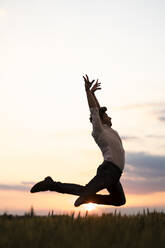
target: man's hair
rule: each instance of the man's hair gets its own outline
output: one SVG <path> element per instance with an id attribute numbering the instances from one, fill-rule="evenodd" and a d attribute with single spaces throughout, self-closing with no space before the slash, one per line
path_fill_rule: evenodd
<path id="1" fill-rule="evenodd" d="M 104 106 L 105 107 L 100 107 L 99 110 L 99 115 L 101 120 L 102 120 L 104 115 L 107 110 L 108 109 Z M 90 122 L 92 122 L 92 118 L 90 114 Z"/>

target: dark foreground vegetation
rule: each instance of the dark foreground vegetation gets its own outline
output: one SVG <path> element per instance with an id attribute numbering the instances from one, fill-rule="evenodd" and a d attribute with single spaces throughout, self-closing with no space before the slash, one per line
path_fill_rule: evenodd
<path id="1" fill-rule="evenodd" d="M 144 211 L 143 214 L 139 214 L 127 216 L 126 215 L 122 216 L 120 214 L 107 214 L 100 216 L 89 216 L 87 215 L 83 217 L 79 216 L 76 217 L 67 215 L 57 215 L 49 214 L 49 216 L 35 216 L 32 209 L 31 213 L 20 216 L 15 216 L 4 214 L 0 216 L 0 247 L 5 248 L 73 248 L 147 248 L 165 248 L 165 213 L 161 213 Z"/>

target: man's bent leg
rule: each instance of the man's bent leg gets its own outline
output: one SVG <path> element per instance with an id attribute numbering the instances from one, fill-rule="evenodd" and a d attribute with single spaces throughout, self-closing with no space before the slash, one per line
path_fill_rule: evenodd
<path id="1" fill-rule="evenodd" d="M 105 181 L 100 178 L 100 176 L 96 176 L 85 186 L 83 186 L 76 184 L 62 183 L 58 182 L 54 184 L 54 186 L 49 190 L 54 191 L 61 193 L 65 193 L 70 194 L 77 195 L 81 196 L 84 203 L 92 202 L 93 203 L 107 205 L 120 206 L 125 204 L 126 200 L 123 188 L 120 182 L 116 183 L 115 185 L 111 185 L 107 187 L 107 189 L 110 193 L 110 195 L 105 195 L 97 194 L 95 193 L 105 188 Z"/>
<path id="2" fill-rule="evenodd" d="M 55 191 L 61 193 L 71 194 L 73 195 L 84 196 L 85 201 L 86 203 L 90 202 L 98 204 L 108 205 L 119 206 L 124 205 L 126 201 L 125 196 L 123 189 L 123 188 L 120 182 L 114 185 L 108 186 L 107 189 L 110 193 L 110 195 L 105 195 L 97 194 L 95 193 L 105 188 L 105 184 L 101 179 L 96 176 L 85 186 L 80 185 L 76 184 L 67 183 L 55 182 L 51 187 L 50 191 Z"/>
<path id="3" fill-rule="evenodd" d="M 97 175 L 86 185 L 85 185 L 83 190 L 81 194 L 80 193 L 80 197 L 76 200 L 74 205 L 77 207 L 81 205 L 82 204 L 90 202 L 96 201 L 96 191 L 97 192 L 105 188 L 106 188 L 107 184 L 111 183 L 113 182 L 113 178 L 109 177 L 108 178 L 108 183 L 107 182 L 107 178 L 105 176 Z M 96 203 L 98 202 L 94 202 Z"/>
<path id="4" fill-rule="evenodd" d="M 107 188 L 110 193 L 110 195 L 103 195 L 99 194 L 91 195 L 89 201 L 90 202 L 98 204 L 108 205 L 119 206 L 124 205 L 126 202 L 125 195 L 122 186 L 120 182 L 119 182 L 114 185 L 110 186 Z"/>
<path id="5" fill-rule="evenodd" d="M 124 205 L 126 203 L 126 199 L 123 188 L 120 182 L 119 180 L 119 182 L 111 187 L 112 186 L 108 186 L 107 189 L 110 193 L 110 197 L 113 205 L 116 206 Z"/>

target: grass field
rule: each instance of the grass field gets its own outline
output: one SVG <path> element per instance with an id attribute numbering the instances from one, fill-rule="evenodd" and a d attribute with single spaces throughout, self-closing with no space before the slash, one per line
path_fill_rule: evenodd
<path id="1" fill-rule="evenodd" d="M 15 216 L 4 214 L 0 216 L 0 248 L 46 248 L 98 248 L 142 248 L 165 248 L 165 213 L 161 213 L 145 211 L 141 214 L 120 216 L 120 214 L 107 214 L 100 216 L 91 216 L 87 215 L 83 217 L 77 215 L 77 217 L 66 215 L 35 216 L 33 210 L 31 213 L 21 216 Z"/>

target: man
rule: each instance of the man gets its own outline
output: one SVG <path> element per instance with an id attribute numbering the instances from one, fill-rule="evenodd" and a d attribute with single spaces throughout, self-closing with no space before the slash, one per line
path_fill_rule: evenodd
<path id="1" fill-rule="evenodd" d="M 79 196 L 74 204 L 77 207 L 82 204 L 90 202 L 100 204 L 119 206 L 124 205 L 126 201 L 123 189 L 121 184 L 119 180 L 121 176 L 122 172 L 124 168 L 125 158 L 125 153 L 122 144 L 122 142 L 117 132 L 111 128 L 112 124 L 111 119 L 106 113 L 107 107 L 100 107 L 99 103 L 95 95 L 95 91 L 101 89 L 99 84 L 98 79 L 92 88 L 94 81 L 90 82 L 87 74 L 84 78 L 86 94 L 91 115 L 90 120 L 92 123 L 93 128 L 92 135 L 95 141 L 101 150 L 103 157 L 103 163 L 98 167 L 96 175 L 89 183 L 84 186 L 75 184 L 56 182 L 50 177 L 47 177 L 42 181 L 34 185 L 31 190 L 31 193 L 39 192 L 48 190 L 63 193 L 71 194 Z M 102 189 L 107 189 L 110 194 L 107 195 L 95 194 Z"/>

